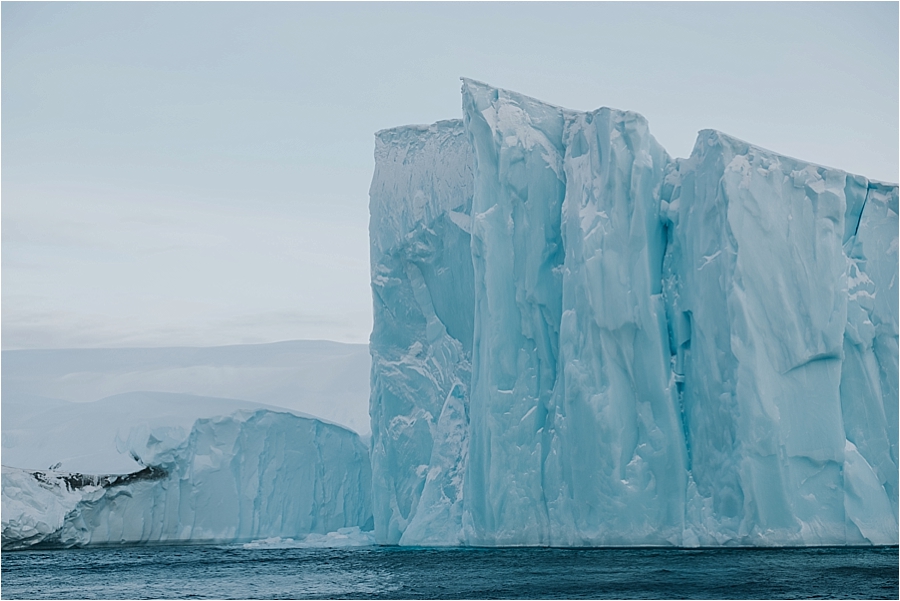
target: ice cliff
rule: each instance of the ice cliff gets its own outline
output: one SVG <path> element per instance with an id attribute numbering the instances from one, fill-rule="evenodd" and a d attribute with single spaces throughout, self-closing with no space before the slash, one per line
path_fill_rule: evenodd
<path id="1" fill-rule="evenodd" d="M 346 528 L 372 529 L 371 474 L 367 451 L 356 433 L 333 424 L 288 413 L 261 410 L 237 412 L 230 416 L 197 420 L 186 441 L 171 428 L 137 428 L 121 446 L 146 467 L 132 474 L 107 476 L 2 468 L 2 544 L 4 550 L 40 546 L 64 547 L 103 544 L 161 542 L 247 541 L 255 539 L 299 537 L 312 533 L 324 534 Z"/>
<path id="2" fill-rule="evenodd" d="M 377 133 L 370 224 L 374 316 L 371 402 L 375 536 L 381 543 L 417 545 L 772 545 L 897 544 L 898 495 L 898 187 L 775 154 L 715 131 L 702 131 L 689 159 L 672 159 L 650 134 L 643 116 L 606 108 L 584 114 L 465 79 L 462 92 L 463 120 L 391 129 Z"/>
<path id="3" fill-rule="evenodd" d="M 396 545 L 403 534 L 420 544 L 457 544 L 461 520 L 462 478 L 465 459 L 475 292 L 471 255 L 460 250 L 469 248 L 473 179 L 471 154 L 465 130 L 459 121 L 443 121 L 428 127 L 412 127 L 381 131 L 376 136 L 376 168 L 370 192 L 370 227 L 373 299 L 376 317 L 370 345 L 372 360 L 372 400 L 370 410 L 372 433 L 373 501 L 381 510 L 374 521 L 378 540 Z"/>

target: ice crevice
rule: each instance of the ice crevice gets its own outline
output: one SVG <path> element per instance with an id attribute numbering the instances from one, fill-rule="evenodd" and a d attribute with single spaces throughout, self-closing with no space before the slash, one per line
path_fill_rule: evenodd
<path id="1" fill-rule="evenodd" d="M 777 545 L 878 544 L 897 540 L 897 187 L 787 157 L 712 130 L 701 130 L 690 158 L 672 159 L 652 136 L 643 116 L 607 108 L 587 112 L 573 111 L 463 78 L 463 119 L 378 133 L 370 204 L 375 322 L 371 342 L 375 537 L 381 543 L 419 545 Z M 428 408 L 433 427 L 391 435 L 381 425 Z M 421 351 L 403 371 L 390 358 L 406 355 L 413 344 Z M 401 266 L 409 262 L 436 276 L 418 281 Z"/>

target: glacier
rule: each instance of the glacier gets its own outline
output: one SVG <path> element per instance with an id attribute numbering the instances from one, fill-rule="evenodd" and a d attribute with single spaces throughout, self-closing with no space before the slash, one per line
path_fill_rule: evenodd
<path id="1" fill-rule="evenodd" d="M 63 547 L 133 543 L 233 542 L 259 540 L 295 540 L 311 535 L 359 541 L 372 528 L 371 469 L 367 450 L 356 433 L 337 425 L 284 412 L 261 409 L 237 411 L 231 415 L 197 419 L 186 439 L 178 426 L 135 427 L 126 440 L 120 440 L 120 448 L 145 468 L 125 475 L 93 475 L 53 470 L 28 470 L 4 466 L 2 473 L 2 550 L 36 547 Z"/>
<path id="2" fill-rule="evenodd" d="M 371 400 L 374 536 L 381 544 L 589 546 L 621 545 L 740 546 L 898 544 L 898 522 L 898 187 L 780 155 L 713 130 L 702 131 L 689 158 L 674 159 L 652 138 L 647 121 L 636 113 L 605 108 L 587 112 L 569 110 L 465 78 L 462 87 L 463 119 L 385 130 L 376 134 L 375 171 L 370 192 L 370 250 L 374 314 Z"/>

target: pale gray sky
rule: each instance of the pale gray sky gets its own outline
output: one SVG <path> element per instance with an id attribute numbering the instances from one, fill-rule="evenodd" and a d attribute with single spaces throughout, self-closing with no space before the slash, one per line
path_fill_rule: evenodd
<path id="1" fill-rule="evenodd" d="M 898 3 L 557 4 L 29 3 L 2 2 L 2 348 L 205 345 L 315 338 L 365 343 L 372 323 L 368 275 L 367 194 L 373 167 L 373 132 L 384 127 L 460 117 L 459 76 L 467 76 L 578 110 L 609 106 L 643 113 L 656 137 L 673 156 L 688 156 L 699 128 L 714 128 L 782 153 L 887 181 L 898 181 Z"/>

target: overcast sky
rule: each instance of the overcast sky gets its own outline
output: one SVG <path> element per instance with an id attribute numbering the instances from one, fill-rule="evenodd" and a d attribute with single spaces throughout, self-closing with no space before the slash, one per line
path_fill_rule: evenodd
<path id="1" fill-rule="evenodd" d="M 316 338 L 365 343 L 371 327 L 367 226 L 368 189 L 373 167 L 373 133 L 380 128 L 460 117 L 459 76 L 467 76 L 577 110 L 609 106 L 643 113 L 653 133 L 673 156 L 688 156 L 699 129 L 714 128 L 781 153 L 889 181 L 898 181 L 898 3 L 703 4 L 464 4 L 2 3 L 2 348 L 205 345 Z"/>

